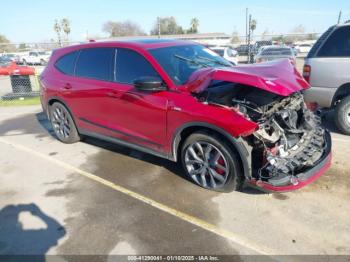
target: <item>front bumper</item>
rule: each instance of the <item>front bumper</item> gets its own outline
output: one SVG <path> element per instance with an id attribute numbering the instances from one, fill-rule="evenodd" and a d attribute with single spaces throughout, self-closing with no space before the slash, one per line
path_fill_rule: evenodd
<path id="1" fill-rule="evenodd" d="M 311 183 L 325 173 L 329 168 L 331 164 L 332 157 L 331 148 L 332 147 L 331 138 L 329 131 L 325 131 L 325 141 L 326 143 L 324 153 L 323 155 L 315 166 L 304 172 L 298 174 L 294 176 L 293 183 L 291 181 L 289 184 L 280 186 L 275 186 L 263 181 L 254 179 L 250 180 L 249 184 L 261 190 L 268 192 L 286 192 L 296 190 L 301 188 Z"/>

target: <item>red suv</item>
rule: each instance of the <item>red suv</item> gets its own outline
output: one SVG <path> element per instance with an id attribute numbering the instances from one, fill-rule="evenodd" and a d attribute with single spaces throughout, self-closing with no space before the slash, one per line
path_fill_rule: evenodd
<path id="1" fill-rule="evenodd" d="M 82 135 L 91 136 L 117 143 L 171 160 L 181 162 L 188 177 L 197 184 L 208 189 L 219 191 L 239 190 L 245 182 L 268 191 L 288 191 L 302 187 L 320 176 L 329 167 L 331 160 L 331 142 L 329 133 L 321 127 L 319 118 L 306 108 L 301 92 L 309 86 L 287 59 L 257 65 L 233 66 L 210 49 L 192 42 L 158 39 L 119 42 L 96 42 L 62 48 L 55 51 L 41 77 L 41 99 L 43 108 L 50 120 L 57 138 L 64 143 L 73 143 L 79 141 Z"/>

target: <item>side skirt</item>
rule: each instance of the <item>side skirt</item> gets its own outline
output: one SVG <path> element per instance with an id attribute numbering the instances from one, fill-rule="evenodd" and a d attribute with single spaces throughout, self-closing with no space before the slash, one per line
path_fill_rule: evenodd
<path id="1" fill-rule="evenodd" d="M 83 135 L 84 135 L 97 138 L 103 140 L 113 143 L 128 147 L 136 150 L 163 158 L 170 160 L 172 160 L 172 159 L 168 157 L 168 155 L 161 152 L 158 152 L 148 148 L 138 145 L 131 143 L 125 141 L 114 137 L 103 135 L 97 133 L 79 129 L 79 133 Z"/>

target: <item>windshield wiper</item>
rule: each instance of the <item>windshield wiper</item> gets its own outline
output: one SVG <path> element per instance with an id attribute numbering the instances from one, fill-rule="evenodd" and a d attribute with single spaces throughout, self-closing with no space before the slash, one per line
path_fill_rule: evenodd
<path id="1" fill-rule="evenodd" d="M 209 65 L 205 63 L 201 63 L 195 60 L 191 59 L 181 56 L 175 54 L 174 57 L 175 57 L 182 60 L 195 64 L 201 66 L 205 67 L 209 67 Z"/>
<path id="2" fill-rule="evenodd" d="M 231 64 L 229 63 L 225 63 L 217 60 L 204 57 L 200 56 L 196 56 L 197 58 L 212 62 L 220 65 L 227 66 L 231 66 Z"/>

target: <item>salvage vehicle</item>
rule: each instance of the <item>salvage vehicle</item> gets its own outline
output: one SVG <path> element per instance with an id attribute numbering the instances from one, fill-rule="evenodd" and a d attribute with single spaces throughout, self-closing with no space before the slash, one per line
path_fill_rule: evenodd
<path id="1" fill-rule="evenodd" d="M 34 65 L 46 65 L 50 57 L 50 52 L 46 51 L 30 51 L 28 54 L 20 57 L 20 62 L 25 65 L 29 64 Z"/>
<path id="2" fill-rule="evenodd" d="M 284 192 L 300 188 L 322 175 L 331 164 L 331 139 L 328 131 L 321 127 L 320 119 L 306 107 L 301 93 L 309 86 L 288 59 L 254 65 L 234 66 L 205 47 L 194 42 L 160 39 L 113 42 L 96 42 L 61 48 L 54 51 L 48 64 L 41 76 L 41 100 L 43 108 L 51 122 L 55 134 L 59 140 L 65 143 L 75 143 L 85 136 L 92 136 L 181 163 L 189 179 L 207 189 L 224 192 L 242 189 L 243 184 L 253 185 L 263 190 Z"/>
<path id="3" fill-rule="evenodd" d="M 294 64 L 296 63 L 296 59 L 293 51 L 292 48 L 288 47 L 280 46 L 263 46 L 258 53 L 255 58 L 256 63 L 258 63 L 276 60 L 281 59 L 288 59 Z"/>
<path id="4" fill-rule="evenodd" d="M 0 57 L 0 75 L 33 75 L 35 74 L 35 70 L 33 67 L 23 66 L 19 66 L 14 62 L 6 58 L 4 58 Z"/>

